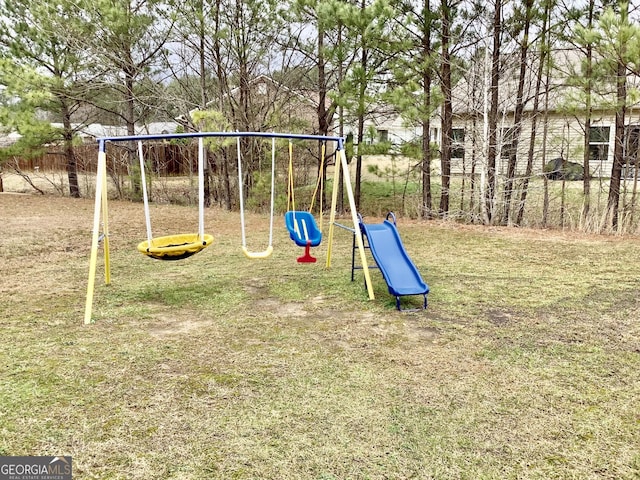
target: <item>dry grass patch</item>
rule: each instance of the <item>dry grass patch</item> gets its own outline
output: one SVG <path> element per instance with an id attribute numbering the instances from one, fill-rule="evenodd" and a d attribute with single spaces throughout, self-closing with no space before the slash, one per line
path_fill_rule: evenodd
<path id="1" fill-rule="evenodd" d="M 0 237 L 0 300 L 3 334 L 0 346 L 0 453 L 5 455 L 72 454 L 76 478 L 179 479 L 372 479 L 637 478 L 640 474 L 640 419 L 636 402 L 640 395 L 640 349 L 637 238 L 609 237 L 399 221 L 399 229 L 408 251 L 432 288 L 429 311 L 398 314 L 378 272 L 372 272 L 378 299 L 369 303 L 361 281 L 349 282 L 351 237 L 338 233 L 332 270 L 323 269 L 324 245 L 318 249 L 318 265 L 296 265 L 299 250 L 290 243 L 281 221 L 277 226 L 273 259 L 249 262 L 241 253 L 239 215 L 214 209 L 206 211 L 207 232 L 214 235 L 214 245 L 184 262 L 156 262 L 136 253 L 135 246 L 144 236 L 142 205 L 124 202 L 110 203 L 113 285 L 105 287 L 98 276 L 93 325 L 82 326 L 93 201 L 0 194 L 3 233 Z M 195 208 L 153 205 L 152 217 L 157 234 L 192 231 L 198 220 Z M 268 238 L 268 218 L 250 214 L 250 242 L 259 250 Z"/>

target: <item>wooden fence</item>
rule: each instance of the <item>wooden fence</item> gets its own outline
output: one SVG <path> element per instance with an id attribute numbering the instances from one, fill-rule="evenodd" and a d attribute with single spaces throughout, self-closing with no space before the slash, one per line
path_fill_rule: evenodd
<path id="1" fill-rule="evenodd" d="M 165 176 L 176 176 L 188 174 L 189 170 L 196 172 L 197 144 L 147 143 L 143 148 L 144 155 L 148 166 L 150 161 L 154 173 Z M 67 170 L 67 161 L 61 146 L 54 146 L 40 155 L 26 158 L 17 158 L 16 163 L 18 168 L 24 171 L 57 172 Z M 109 144 L 107 150 L 107 164 L 110 171 L 120 174 L 128 174 L 130 166 L 131 147 L 133 150 L 133 158 L 137 160 L 137 146 L 129 147 L 123 144 Z M 74 146 L 74 152 L 76 157 L 78 172 L 95 173 L 97 166 L 98 144 Z"/>

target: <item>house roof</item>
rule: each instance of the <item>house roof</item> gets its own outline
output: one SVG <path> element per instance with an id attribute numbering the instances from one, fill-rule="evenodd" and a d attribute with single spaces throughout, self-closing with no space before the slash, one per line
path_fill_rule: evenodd
<path id="1" fill-rule="evenodd" d="M 0 148 L 5 148 L 10 146 L 17 142 L 17 141 L 23 136 L 16 132 L 11 132 L 7 134 L 5 133 L 0 134 Z"/>
<path id="2" fill-rule="evenodd" d="M 71 125 L 75 128 L 79 137 L 85 139 L 94 139 L 104 137 L 122 136 L 127 135 L 127 131 L 126 127 L 118 126 L 104 125 L 95 123 L 83 126 L 80 124 Z M 159 134 L 174 133 L 178 125 L 176 122 L 153 122 L 151 123 L 135 127 L 135 131 L 137 135 L 154 135 Z M 5 148 L 10 146 L 17 142 L 23 136 L 15 131 L 8 133 L 0 133 L 0 148 Z M 62 128 L 62 123 L 52 123 L 53 128 Z"/>
<path id="3" fill-rule="evenodd" d="M 276 87 L 277 91 L 283 91 L 303 101 L 309 102 L 311 104 L 315 105 L 315 102 L 309 97 L 298 92 L 293 90 L 287 86 L 281 83 L 269 76 L 264 74 L 260 74 L 254 78 L 249 81 L 250 85 L 270 84 Z M 230 91 L 231 95 L 234 95 L 239 92 L 240 88 L 236 87 Z"/>
<path id="4" fill-rule="evenodd" d="M 77 135 L 82 138 L 95 138 L 119 136 L 127 135 L 127 128 L 122 126 L 105 125 L 95 123 L 82 126 L 80 123 L 72 126 L 77 131 Z M 179 124 L 175 122 L 151 122 L 151 123 L 140 125 L 136 125 L 134 130 L 136 135 L 154 135 L 159 134 L 174 133 Z M 58 123 L 52 123 L 53 127 L 62 128 L 62 124 Z"/>

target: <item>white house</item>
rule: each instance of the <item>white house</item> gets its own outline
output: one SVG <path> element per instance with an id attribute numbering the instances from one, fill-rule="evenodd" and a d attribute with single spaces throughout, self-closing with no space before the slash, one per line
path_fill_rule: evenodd
<path id="1" fill-rule="evenodd" d="M 576 75 L 580 58 L 574 50 L 557 50 L 553 53 L 555 66 L 550 82 L 548 95 L 540 95 L 537 115 L 533 110 L 535 91 L 534 68 L 529 68 L 529 77 L 525 82 L 524 97 L 527 101 L 524 109 L 517 154 L 517 173 L 523 173 L 526 167 L 534 116 L 536 123 L 536 134 L 533 151 L 533 174 L 542 174 L 543 164 L 557 158 L 583 164 L 585 131 L 584 126 L 585 113 L 583 96 L 578 87 L 572 85 L 571 74 Z M 453 91 L 452 174 L 469 173 L 474 165 L 478 171 L 485 164 L 487 146 L 486 117 L 488 106 L 488 79 L 481 65 L 477 72 L 472 71 L 455 86 Z M 611 85 L 602 86 L 594 91 L 589 144 L 590 176 L 610 176 L 613 161 L 615 131 L 615 88 Z M 513 133 L 518 80 L 517 59 L 514 55 L 512 67 L 504 72 L 499 86 L 498 131 L 496 168 L 499 173 L 505 173 Z M 388 109 L 386 113 L 378 113 L 366 121 L 367 142 L 388 141 L 396 145 L 421 138 L 421 127 L 407 125 L 399 114 Z M 640 101 L 627 106 L 625 126 L 625 154 L 630 170 L 640 152 Z M 441 144 L 441 117 L 437 113 L 431 121 L 430 139 L 432 143 Z M 640 90 L 640 76 L 628 74 L 627 87 L 629 92 Z M 628 98 L 639 98 L 631 94 Z"/>

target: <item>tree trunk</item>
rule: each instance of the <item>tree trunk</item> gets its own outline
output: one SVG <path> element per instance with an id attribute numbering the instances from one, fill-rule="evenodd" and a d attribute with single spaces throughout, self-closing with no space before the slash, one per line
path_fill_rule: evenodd
<path id="1" fill-rule="evenodd" d="M 622 168 L 624 160 L 624 126 L 626 110 L 626 72 L 625 65 L 619 59 L 617 69 L 616 89 L 617 107 L 615 121 L 615 133 L 614 156 L 611 174 L 609 193 L 608 195 L 607 214 L 608 225 L 613 229 L 618 229 L 619 225 L 618 210 L 620 192 Z"/>
<path id="2" fill-rule="evenodd" d="M 430 218 L 433 211 L 431 185 L 430 165 L 431 163 L 430 132 L 430 120 L 426 117 L 422 123 L 423 136 L 422 139 L 422 153 L 423 157 L 422 162 L 422 218 Z M 425 105 L 430 105 L 430 100 L 425 100 Z"/>
<path id="3" fill-rule="evenodd" d="M 135 105 L 134 84 L 134 80 L 133 75 L 127 72 L 126 75 L 125 85 L 126 97 L 125 101 L 126 117 L 125 121 L 127 130 L 127 135 L 131 136 L 135 135 Z"/>
<path id="4" fill-rule="evenodd" d="M 324 33 L 321 27 L 319 27 L 318 36 L 317 54 L 318 56 L 317 66 L 318 70 L 318 98 L 317 115 L 318 119 L 319 135 L 327 135 L 329 128 L 326 104 L 327 100 L 326 69 L 324 53 Z"/>
<path id="5" fill-rule="evenodd" d="M 221 21 L 220 16 L 222 5 L 220 0 L 216 0 L 215 4 L 213 44 L 212 47 L 218 82 L 219 106 L 219 111 L 224 111 L 224 98 L 230 99 L 230 89 L 227 80 L 226 72 L 223 63 L 223 58 L 221 46 Z M 230 177 L 231 173 L 230 163 L 233 157 L 228 154 L 228 149 L 223 148 L 221 153 L 222 159 L 220 163 L 222 179 L 224 186 L 224 200 L 225 208 L 230 211 L 233 205 L 232 198 L 231 181 Z M 235 115 L 233 102 L 229 102 L 232 119 Z"/>
<path id="6" fill-rule="evenodd" d="M 630 211 L 629 226 L 634 224 L 638 192 L 638 185 L 640 170 L 640 145 L 637 145 L 635 152 L 635 158 L 633 172 L 633 182 L 631 202 Z M 1 185 L 1 177 L 0 179 L 0 187 Z"/>
<path id="7" fill-rule="evenodd" d="M 205 14 L 204 9 L 204 1 L 198 2 L 198 46 L 200 91 L 201 97 L 200 102 L 202 111 L 207 109 L 208 100 L 207 93 L 206 60 L 205 56 L 206 44 Z M 211 189 L 212 179 L 208 148 L 203 148 L 203 158 L 199 159 L 203 164 L 203 172 L 204 194 L 203 203 L 206 208 L 210 207 L 212 202 L 212 194 Z"/>
<path id="8" fill-rule="evenodd" d="M 222 166 L 224 183 L 225 193 L 225 208 L 229 211 L 231 210 L 233 205 L 232 200 L 232 192 L 230 176 L 229 167 L 232 157 L 229 153 L 228 149 L 223 149 L 222 155 L 223 157 Z"/>
<path id="9" fill-rule="evenodd" d="M 476 109 L 480 98 L 478 94 L 481 87 L 482 83 L 478 81 L 479 76 L 477 71 L 478 59 L 476 58 L 472 66 L 471 79 L 471 96 L 472 124 L 471 133 L 472 131 L 471 144 L 472 148 L 471 155 L 470 190 L 470 194 L 469 211 L 471 216 L 472 222 L 476 222 L 475 208 L 476 210 L 476 195 L 478 190 L 476 174 L 477 174 L 478 148 L 478 117 Z M 480 207 L 484 201 L 480 198 L 478 204 Z M 482 215 L 479 210 L 478 214 Z"/>
<path id="10" fill-rule="evenodd" d="M 362 147 L 364 143 L 364 119 L 366 106 L 365 104 L 367 69 L 368 51 L 367 47 L 362 46 L 361 58 L 362 78 L 359 86 L 358 97 L 358 120 L 357 143 L 358 147 L 356 157 L 356 165 L 355 180 L 354 197 L 357 211 L 360 209 L 361 195 L 362 163 Z"/>
<path id="11" fill-rule="evenodd" d="M 363 32 L 360 37 L 360 42 L 361 56 L 360 60 L 361 76 L 358 87 L 358 105 L 357 109 L 358 123 L 357 141 L 358 147 L 356 157 L 356 164 L 354 197 L 357 211 L 359 211 L 361 202 L 362 161 L 362 147 L 364 144 L 364 123 L 366 111 L 366 92 L 367 86 L 369 49 L 366 44 L 366 39 Z M 361 0 L 360 5 L 361 12 L 364 12 L 366 5 L 366 0 Z"/>
<path id="12" fill-rule="evenodd" d="M 431 184 L 431 174 L 430 167 L 432 158 L 431 151 L 430 137 L 431 123 L 431 99 L 432 71 L 428 61 L 431 57 L 433 52 L 431 42 L 431 13 L 429 0 L 424 0 L 423 15 L 424 27 L 421 42 L 423 68 L 422 75 L 423 96 L 422 129 L 422 203 L 421 214 L 423 218 L 430 218 L 433 213 L 433 206 Z"/>
<path id="13" fill-rule="evenodd" d="M 451 7 L 447 0 L 441 0 L 442 44 L 441 51 L 442 57 L 441 62 L 441 87 L 443 96 L 442 119 L 441 146 L 441 165 L 442 185 L 439 212 L 441 216 L 446 217 L 449 212 L 451 163 L 452 128 L 453 122 L 452 97 L 451 61 L 449 48 L 451 21 Z"/>
<path id="14" fill-rule="evenodd" d="M 135 96 L 134 89 L 135 75 L 133 71 L 133 59 L 129 56 L 123 70 L 124 78 L 124 89 L 125 124 L 127 131 L 127 135 L 131 136 L 135 135 Z M 133 194 L 137 196 L 141 194 L 141 173 L 138 164 L 138 160 L 136 156 L 136 147 L 132 141 L 129 150 L 129 162 L 131 170 L 131 187 Z"/>
<path id="15" fill-rule="evenodd" d="M 584 125 L 585 133 L 584 140 L 583 173 L 583 198 L 582 221 L 583 227 L 586 226 L 590 211 L 590 167 L 589 163 L 590 157 L 590 134 L 592 110 L 590 85 L 587 90 L 586 115 Z M 589 55 L 587 62 L 587 70 L 591 71 L 591 59 Z M 589 78 L 588 83 L 590 84 L 591 80 Z"/>
<path id="16" fill-rule="evenodd" d="M 487 188 L 485 201 L 488 223 L 493 223 L 495 210 L 496 176 L 497 136 L 498 104 L 499 74 L 500 70 L 500 56 L 502 0 L 496 0 L 493 24 L 493 42 L 491 74 L 490 95 L 490 105 L 488 122 L 489 138 L 488 142 L 487 165 Z"/>
<path id="17" fill-rule="evenodd" d="M 338 193 L 337 204 L 336 208 L 339 215 L 345 213 L 344 202 L 344 182 L 340 181 L 338 187 Z M 339 128 L 339 136 L 344 138 L 344 107 L 340 105 L 338 106 Z M 341 85 L 344 79 L 344 67 L 342 59 L 341 57 L 338 66 L 338 85 Z M 342 40 L 343 26 L 339 21 L 337 34 L 338 42 L 338 46 L 342 47 Z M 335 168 L 339 168 L 339 160 L 336 156 L 335 161 Z M 325 164 L 325 173 L 326 171 L 326 162 Z"/>
<path id="18" fill-rule="evenodd" d="M 64 100 L 61 102 L 61 106 L 63 125 L 63 135 L 64 153 L 66 161 L 66 167 L 69 185 L 69 193 L 72 198 L 80 198 L 80 191 L 78 182 L 77 167 L 77 161 L 74 150 L 73 143 L 73 129 L 71 123 L 71 114 L 67 104 Z"/>
<path id="19" fill-rule="evenodd" d="M 591 42 L 586 46 L 585 73 L 587 83 L 585 92 L 586 98 L 586 103 L 585 107 L 586 113 L 584 126 L 585 130 L 584 146 L 583 167 L 584 176 L 583 179 L 583 194 L 584 198 L 583 203 L 582 217 L 583 229 L 587 223 L 590 211 L 590 167 L 589 163 L 590 157 L 590 133 L 592 112 L 593 58 L 593 46 Z M 588 23 L 587 28 L 591 29 L 593 26 L 594 4 L 594 0 L 590 0 L 588 6 Z"/>
<path id="20" fill-rule="evenodd" d="M 354 198 L 356 210 L 360 210 L 361 188 L 362 164 L 362 155 L 361 153 L 364 142 L 364 116 L 359 114 L 358 119 L 357 144 L 358 146 L 356 156 L 356 170 L 355 175 Z"/>
<path id="21" fill-rule="evenodd" d="M 471 169 L 469 178 L 470 178 L 469 208 L 469 212 L 471 216 L 473 222 L 475 222 L 475 218 L 474 211 L 475 207 L 476 183 L 477 154 L 477 143 L 476 139 L 477 119 L 474 113 L 472 120 L 472 130 L 473 134 L 472 141 Z"/>
<path id="22" fill-rule="evenodd" d="M 528 148 L 526 169 L 522 186 L 516 221 L 516 225 L 522 225 L 528 192 L 529 181 L 533 172 L 533 166 L 535 151 L 535 145 L 537 133 L 537 124 L 539 109 L 539 101 L 545 62 L 548 49 L 546 47 L 546 32 L 548 24 L 549 10 L 549 3 L 547 2 L 545 7 L 542 30 L 542 45 L 536 77 L 533 110 L 531 114 L 531 134 Z"/>
<path id="23" fill-rule="evenodd" d="M 324 52 L 325 38 L 323 28 L 320 24 L 318 27 L 317 60 L 318 78 L 318 92 L 319 92 L 317 109 L 318 129 L 318 134 L 324 136 L 329 134 L 332 112 L 327 107 L 327 83 L 326 64 Z M 340 180 L 339 189 L 339 204 L 337 208 L 339 212 L 344 210 L 343 200 L 344 182 Z M 334 168 L 341 168 L 339 156 L 335 156 L 335 164 Z M 341 118 L 341 135 L 343 137 L 343 121 Z M 326 180 L 326 163 L 325 163 L 323 175 Z M 347 151 L 346 145 L 343 145 L 346 155 Z M 347 160 L 350 160 L 347 154 Z"/>
<path id="24" fill-rule="evenodd" d="M 543 32 L 545 40 L 545 47 L 542 48 L 545 50 L 544 61 L 544 82 L 545 86 L 544 93 L 543 122 L 542 147 L 542 171 L 544 171 L 546 164 L 547 145 L 549 136 L 549 110 L 550 100 L 552 59 L 549 53 L 551 42 L 551 27 L 550 10 L 545 9 L 547 25 L 547 31 Z M 547 175 L 543 175 L 543 203 L 542 226 L 546 227 L 548 223 L 549 207 L 549 179 Z"/>
<path id="25" fill-rule="evenodd" d="M 524 29 L 522 41 L 520 47 L 520 66 L 519 77 L 514 115 L 513 138 L 510 146 L 504 195 L 504 223 L 508 225 L 511 221 L 511 203 L 513 192 L 517 164 L 519 140 L 522 128 L 522 122 L 525 103 L 524 96 L 524 90 L 529 42 L 529 32 L 533 6 L 533 0 L 525 0 L 525 16 L 523 28 Z"/>

